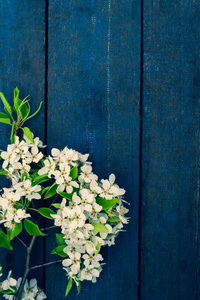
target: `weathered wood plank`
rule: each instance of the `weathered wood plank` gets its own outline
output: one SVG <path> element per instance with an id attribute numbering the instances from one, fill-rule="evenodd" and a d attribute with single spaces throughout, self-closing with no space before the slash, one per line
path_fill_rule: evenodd
<path id="1" fill-rule="evenodd" d="M 31 1 L 19 1 L 13 0 L 9 1 L 5 0 L 0 2 L 0 89 L 5 95 L 10 102 L 13 98 L 13 91 L 16 86 L 20 89 L 20 97 L 24 97 L 30 94 L 31 102 L 31 109 L 33 113 L 38 108 L 40 101 L 45 101 L 45 12 L 45 1 L 39 1 L 35 0 Z M 25 252 L 22 246 L 17 243 L 13 243 L 16 252 L 7 251 L 2 248 L 0 250 L 0 260 L 7 272 L 12 268 L 14 272 L 14 276 L 19 277 L 23 274 Z M 44 104 L 39 115 L 32 120 L 28 121 L 27 124 L 35 134 L 44 140 Z M 2 124 L 0 126 L 0 148 L 5 150 L 10 140 L 10 127 Z M 41 249 L 43 249 L 42 239 L 36 246 L 32 255 L 36 263 L 42 262 L 43 256 Z M 41 286 L 43 285 L 43 272 L 40 270 L 31 274 L 32 277 L 36 276 Z M 9 186 L 8 180 L 1 178 L 0 187 Z M 2 103 L 0 103 L 0 112 L 3 108 Z"/>
<path id="2" fill-rule="evenodd" d="M 75 288 L 70 295 L 70 299 L 137 299 L 137 277 L 138 259 L 137 255 L 138 237 L 138 221 L 139 135 L 139 107 L 140 55 L 140 1 L 82 1 L 53 1 L 49 0 L 49 36 L 48 111 L 48 140 L 49 152 L 52 147 L 64 148 L 66 145 L 84 153 L 90 152 L 90 159 L 94 164 L 94 170 L 101 178 L 105 178 L 112 172 L 116 174 L 118 184 L 127 190 L 127 199 L 131 204 L 130 210 L 131 222 L 127 228 L 127 232 L 120 235 L 116 242 L 116 246 L 103 250 L 106 264 L 102 273 L 96 284 L 83 283 L 80 295 L 77 298 Z M 60 266 L 49 266 L 46 275 L 46 284 L 48 292 L 48 300 L 63 299 L 67 280 Z M 55 245 L 55 241 L 49 236 L 47 242 L 47 259 L 50 260 L 50 251 Z"/>
<path id="3" fill-rule="evenodd" d="M 199 120 L 200 114 L 199 109 L 200 89 L 199 82 L 200 76 L 198 59 L 200 52 L 199 38 L 200 34 L 199 27 L 200 6 L 198 1 L 144 1 L 144 49 L 143 104 L 142 175 L 142 249 L 141 282 L 141 299 L 146 300 L 160 299 L 164 300 L 175 299 L 185 299 L 196 300 L 200 298 L 199 287 L 199 153 Z"/>

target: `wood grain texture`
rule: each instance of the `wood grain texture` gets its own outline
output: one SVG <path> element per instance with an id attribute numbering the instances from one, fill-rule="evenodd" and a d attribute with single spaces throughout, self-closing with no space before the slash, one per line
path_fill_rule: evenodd
<path id="1" fill-rule="evenodd" d="M 199 25 L 200 7 L 198 1 L 144 1 L 144 49 L 143 100 L 142 181 L 142 254 L 141 277 L 141 299 L 146 300 L 160 299 L 165 300 L 173 299 L 196 300 L 200 298 L 199 287 L 199 256 L 199 151 L 199 119 L 200 115 L 199 108 L 200 102 L 199 41 L 200 34 Z"/>
<path id="2" fill-rule="evenodd" d="M 140 59 L 140 1 L 82 1 L 53 1 L 49 0 L 49 28 L 48 99 L 48 142 L 49 150 L 53 147 L 63 148 L 67 145 L 83 153 L 90 153 L 90 159 L 93 163 L 94 172 L 98 174 L 100 179 L 105 178 L 112 172 L 116 174 L 117 183 L 127 190 L 126 199 L 131 203 L 130 210 L 131 222 L 126 231 L 117 238 L 115 247 L 102 249 L 106 264 L 102 273 L 96 284 L 83 282 L 80 295 L 76 296 L 75 288 L 70 294 L 70 299 L 113 299 L 137 299 L 138 235 L 139 143 L 139 103 Z M 49 300 L 60 299 L 64 299 L 65 286 L 67 281 L 63 270 L 61 274 L 61 266 L 49 266 L 46 275 L 46 284 Z M 51 249 L 56 246 L 50 235 L 47 239 L 47 260 L 51 259 L 49 254 Z"/>
<path id="3" fill-rule="evenodd" d="M 116 182 L 127 190 L 126 200 L 130 202 L 130 225 L 125 228 L 127 232 L 119 234 L 115 246 L 103 249 L 102 253 L 106 264 L 101 275 L 96 284 L 83 282 L 81 292 L 78 297 L 74 286 L 68 299 L 93 300 L 198 300 L 200 296 L 199 281 L 200 252 L 199 231 L 200 214 L 199 189 L 200 184 L 199 173 L 200 69 L 199 61 L 200 51 L 200 32 L 199 28 L 200 6 L 198 0 L 163 1 L 119 0 L 68 0 L 28 1 L 6 0 L 0 2 L 0 89 L 8 99 L 12 101 L 14 87 L 18 86 L 22 98 L 30 93 L 32 111 L 36 110 L 40 101 L 47 99 L 47 121 L 45 125 L 44 104 L 39 115 L 27 124 L 36 135 L 47 141 L 49 154 L 52 147 L 63 149 L 66 145 L 84 153 L 90 153 L 90 159 L 93 163 L 94 172 L 99 175 L 99 179 L 108 177 L 111 172 L 116 173 Z M 63 300 L 67 278 L 60 264 L 48 266 L 45 270 L 40 269 L 29 275 L 37 278 L 41 287 L 45 287 L 49 300 Z M 7 272 L 12 268 L 16 277 L 23 273 L 23 247 L 15 242 L 18 251 L 14 254 L 2 248 L 0 250 L 0 261 Z M 32 255 L 36 263 L 52 260 L 56 257 L 49 254 L 56 245 L 55 240 L 49 232 L 45 245 L 40 237 Z M 9 141 L 9 126 L 0 124 L 0 148 L 5 149 Z M 140 247 L 141 253 L 139 297 L 137 292 L 138 278 L 138 229 L 141 225 Z M 141 38 L 143 49 L 143 69 L 141 96 L 140 94 L 140 54 Z M 141 224 L 138 219 L 139 179 L 141 175 Z M 139 132 L 140 96 L 142 97 L 142 133 Z M 8 180 L 1 177 L 0 187 L 9 186 Z M 141 170 L 139 175 L 139 160 L 140 154 L 142 159 Z M 48 43 L 48 57 L 45 57 L 45 47 Z M 48 74 L 45 90 L 45 70 Z M 141 5 L 143 5 L 143 19 L 141 20 Z M 139 137 L 141 137 L 141 148 L 139 153 Z M 143 21 L 143 34 L 141 37 L 141 25 Z M 4 108 L 0 102 L 0 111 Z M 45 18 L 48 3 L 48 14 Z"/>
<path id="4" fill-rule="evenodd" d="M 0 2 L 0 91 L 4 93 L 8 101 L 13 101 L 13 91 L 16 86 L 19 88 L 21 100 L 30 93 L 31 103 L 30 101 L 32 113 L 38 108 L 40 101 L 45 101 L 45 53 L 44 49 L 45 45 L 45 2 L 36 0 L 28 1 L 5 0 Z M 15 252 L 0 248 L 0 261 L 7 272 L 12 269 L 14 276 L 18 277 L 23 275 L 25 252 L 23 248 L 18 242 L 13 242 Z M 27 126 L 29 126 L 33 132 L 43 140 L 44 138 L 44 104 L 39 114 L 34 119 L 27 122 Z M 0 148 L 5 150 L 10 140 L 10 127 L 2 124 L 0 126 Z M 42 247 L 43 249 L 43 243 L 41 239 L 37 244 L 32 254 L 33 259 L 37 263 L 42 262 L 43 258 Z M 37 276 L 39 283 L 43 287 L 43 272 L 41 271 L 30 274 L 32 277 Z M 0 188 L 2 188 L 11 184 L 1 176 Z M 0 102 L 0 111 L 3 111 L 3 106 Z M 27 241 L 28 243 L 28 237 L 26 236 Z"/>

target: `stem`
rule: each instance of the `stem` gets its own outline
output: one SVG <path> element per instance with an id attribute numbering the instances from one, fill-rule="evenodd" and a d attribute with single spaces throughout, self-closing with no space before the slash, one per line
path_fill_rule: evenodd
<path id="1" fill-rule="evenodd" d="M 34 210 L 35 211 L 39 211 L 37 209 L 28 207 L 27 209 Z"/>
<path id="2" fill-rule="evenodd" d="M 58 260 L 46 263 L 38 265 L 33 266 L 29 269 L 31 270 L 42 267 L 57 263 L 64 261 L 63 260 L 63 259 L 59 259 L 61 260 Z"/>
<path id="3" fill-rule="evenodd" d="M 30 257 L 31 253 L 36 237 L 37 236 L 33 236 L 29 245 L 27 248 L 27 254 L 25 268 L 24 274 L 22 278 L 22 280 L 17 293 L 15 300 L 19 300 L 22 294 L 23 290 L 26 280 L 27 277 L 30 270 L 29 263 L 30 265 Z"/>
<path id="4" fill-rule="evenodd" d="M 58 193 L 54 198 L 52 202 L 49 207 L 50 208 L 57 198 L 58 197 Z"/>
<path id="5" fill-rule="evenodd" d="M 41 231 L 45 231 L 56 228 L 58 226 L 52 225 L 54 226 L 51 226 L 40 229 Z"/>
<path id="6" fill-rule="evenodd" d="M 17 238 L 24 246 L 24 247 L 28 248 L 28 247 L 24 241 L 22 239 L 17 236 Z"/>

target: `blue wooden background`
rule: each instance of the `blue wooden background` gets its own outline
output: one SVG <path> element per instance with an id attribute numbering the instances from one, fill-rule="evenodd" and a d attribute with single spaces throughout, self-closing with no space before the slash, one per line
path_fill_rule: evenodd
<path id="1" fill-rule="evenodd" d="M 27 125 L 48 145 L 47 154 L 52 147 L 62 148 L 67 145 L 83 153 L 89 153 L 95 172 L 102 178 L 106 178 L 112 172 L 116 174 L 117 183 L 127 190 L 126 199 L 131 203 L 129 215 L 132 219 L 124 232 L 117 239 L 114 247 L 102 249 L 106 264 L 97 284 L 83 283 L 81 293 L 78 297 L 74 288 L 68 299 L 93 300 L 200 300 L 200 249 L 199 228 L 200 216 L 199 187 L 200 167 L 199 163 L 200 137 L 199 131 L 200 111 L 200 4 L 198 0 L 165 1 L 127 0 L 30 0 L 5 0 L 0 2 L 0 89 L 8 99 L 12 99 L 12 91 L 17 85 L 22 96 L 31 95 L 31 105 L 34 111 L 43 100 L 42 111 Z M 64 295 L 67 279 L 60 265 L 53 265 L 31 273 L 30 277 L 37 277 L 40 286 L 44 288 L 50 300 L 60 300 L 65 299 Z M 17 244 L 18 250 L 15 254 L 0 248 L 0 261 L 8 272 L 12 268 L 16 277 L 23 274 L 23 249 Z M 39 238 L 34 250 L 33 256 L 36 263 L 49 262 L 52 258 L 49 251 L 56 245 L 50 234 L 46 239 Z M 1 124 L 0 129 L 0 148 L 5 148 L 9 140 L 9 128 Z M 8 184 L 2 177 L 0 183 L 1 188 Z"/>

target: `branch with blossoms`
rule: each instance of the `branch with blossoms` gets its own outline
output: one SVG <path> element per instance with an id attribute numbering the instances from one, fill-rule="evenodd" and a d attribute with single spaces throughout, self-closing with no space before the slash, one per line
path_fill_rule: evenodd
<path id="1" fill-rule="evenodd" d="M 0 175 L 5 176 L 10 180 L 11 184 L 9 188 L 4 188 L 0 198 L 0 246 L 12 250 L 12 239 L 18 239 L 26 249 L 27 254 L 23 277 L 17 280 L 11 277 L 11 270 L 6 278 L 0 285 L 0 294 L 6 299 L 35 299 L 40 300 L 48 298 L 38 286 L 36 279 L 31 279 L 28 284 L 27 278 L 30 271 L 40 267 L 45 267 L 51 264 L 61 262 L 68 276 L 68 282 L 65 295 L 66 297 L 75 282 L 79 294 L 81 286 L 81 282 L 85 280 L 95 282 L 102 270 L 103 258 L 100 252 L 102 246 L 110 246 L 115 244 L 115 238 L 129 220 L 125 215 L 129 211 L 125 206 L 126 201 L 122 198 L 126 191 L 115 184 L 115 175 L 111 174 L 108 179 L 103 179 L 99 181 L 97 175 L 93 173 L 91 164 L 88 160 L 89 153 L 84 155 L 67 147 L 62 150 L 53 148 L 49 156 L 44 155 L 42 151 L 43 145 L 39 138 L 34 136 L 28 127 L 23 127 L 25 121 L 31 118 L 39 111 L 41 104 L 36 112 L 30 116 L 30 107 L 28 97 L 23 100 L 19 100 L 19 92 L 17 87 L 14 91 L 13 107 L 9 103 L 1 92 L 0 95 L 6 113 L 0 113 L 0 121 L 11 126 L 11 143 L 7 147 L 6 151 L 1 150 L 2 168 Z M 52 228 L 57 228 L 61 231 L 54 236 L 58 246 L 50 252 L 63 258 L 31 267 L 31 252 L 37 236 L 45 236 L 45 231 Z M 23 229 L 32 237 L 29 246 L 21 239 L 20 235 Z M 42 217 L 51 220 L 52 224 L 49 228 L 41 228 Z M 43 199 L 49 199 L 51 204 L 45 207 Z M 21 139 L 18 130 L 22 130 L 23 135 Z"/>

